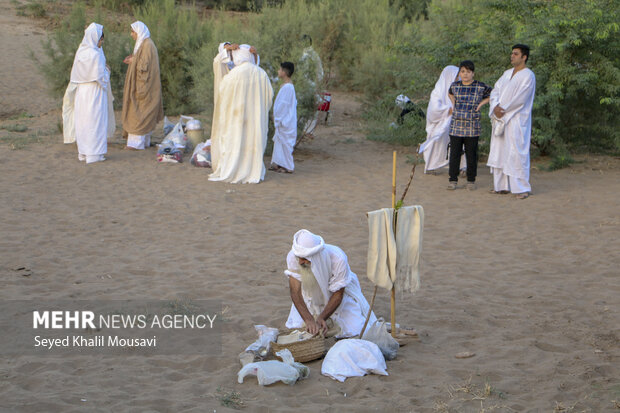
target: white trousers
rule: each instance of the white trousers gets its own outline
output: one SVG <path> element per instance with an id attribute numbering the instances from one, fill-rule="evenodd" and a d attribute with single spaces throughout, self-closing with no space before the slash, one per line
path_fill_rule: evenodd
<path id="1" fill-rule="evenodd" d="M 128 134 L 127 146 L 136 149 L 145 149 L 146 147 L 150 147 L 150 143 L 152 132 L 145 135 L 140 135 Z"/>
<path id="2" fill-rule="evenodd" d="M 527 192 L 531 192 L 531 186 L 528 181 L 524 179 L 511 176 L 504 174 L 502 169 L 492 168 L 493 179 L 494 183 L 494 190 L 498 192 L 501 191 L 509 191 L 514 194 L 518 194 Z"/>

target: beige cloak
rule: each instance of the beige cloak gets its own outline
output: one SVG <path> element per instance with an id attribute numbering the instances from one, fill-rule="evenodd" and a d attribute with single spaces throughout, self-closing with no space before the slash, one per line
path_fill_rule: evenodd
<path id="1" fill-rule="evenodd" d="M 157 49 L 150 38 L 146 38 L 135 53 L 127 71 L 124 88 L 122 115 L 122 123 L 125 134 L 145 135 L 153 131 L 158 122 L 164 118 L 160 74 L 160 69 Z"/>

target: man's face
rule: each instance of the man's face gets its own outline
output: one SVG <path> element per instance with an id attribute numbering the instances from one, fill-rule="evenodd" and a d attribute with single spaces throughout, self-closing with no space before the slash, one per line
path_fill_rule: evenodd
<path id="1" fill-rule="evenodd" d="M 132 29 L 131 32 L 131 36 L 134 41 L 136 41 L 138 36 L 136 32 Z"/>
<path id="2" fill-rule="evenodd" d="M 284 78 L 285 74 L 281 66 L 278 70 L 278 74 L 277 72 L 279 78 L 282 79 Z"/>
<path id="3" fill-rule="evenodd" d="M 473 80 L 474 76 L 474 72 L 464 67 L 460 67 L 459 74 L 462 82 L 466 83 L 470 83 Z"/>
<path id="4" fill-rule="evenodd" d="M 103 34 L 102 36 L 99 40 L 97 45 L 100 49 L 101 48 L 104 42 L 104 39 Z"/>
<path id="5" fill-rule="evenodd" d="M 311 267 L 311 263 L 310 261 L 306 259 L 301 257 L 298 257 L 297 256 L 299 265 L 303 267 L 304 268 L 309 268 Z"/>
<path id="6" fill-rule="evenodd" d="M 526 60 L 526 56 L 522 54 L 521 50 L 517 48 L 512 50 L 510 58 L 511 64 L 511 65 L 515 67 L 518 66 L 523 63 L 524 64 Z"/>

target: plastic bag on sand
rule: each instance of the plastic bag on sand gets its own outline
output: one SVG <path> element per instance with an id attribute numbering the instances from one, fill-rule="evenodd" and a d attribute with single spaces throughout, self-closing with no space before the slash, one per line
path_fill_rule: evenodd
<path id="1" fill-rule="evenodd" d="M 378 346 L 371 342 L 359 339 L 345 339 L 339 341 L 328 351 L 322 364 L 321 373 L 338 381 L 343 382 L 349 377 L 359 377 L 371 373 L 382 375 L 388 375 L 385 360 Z"/>
<path id="2" fill-rule="evenodd" d="M 159 162 L 163 162 L 178 163 L 182 162 L 182 151 L 174 146 L 175 145 L 169 142 L 165 142 L 158 145 L 159 147 L 157 154 L 157 158 Z"/>
<path id="3" fill-rule="evenodd" d="M 295 363 L 289 349 L 276 353 L 287 362 L 282 362 L 274 360 L 256 362 L 245 365 L 238 373 L 238 382 L 242 384 L 246 375 L 256 375 L 260 385 L 269 385 L 279 381 L 283 382 L 290 385 L 294 384 L 298 379 L 307 377 L 309 373 L 309 369 L 300 363 Z"/>
<path id="4" fill-rule="evenodd" d="M 170 122 L 166 115 L 164 118 L 164 127 L 163 125 L 164 136 L 166 136 L 171 132 L 175 125 L 174 123 Z"/>
<path id="5" fill-rule="evenodd" d="M 269 351 L 271 342 L 276 342 L 279 331 L 277 328 L 273 328 L 267 327 L 263 325 L 254 325 L 255 328 L 259 336 L 257 340 L 245 349 L 245 351 L 249 351 L 258 352 L 261 348 L 265 348 L 267 352 Z"/>
<path id="6" fill-rule="evenodd" d="M 192 155 L 190 163 L 197 167 L 211 167 L 211 155 L 210 148 L 211 144 L 210 140 L 205 141 L 207 142 L 202 143 L 198 143 Z"/>
<path id="7" fill-rule="evenodd" d="M 399 344 L 391 335 L 387 330 L 386 324 L 383 318 L 379 318 L 376 322 L 365 331 L 363 339 L 372 342 L 378 346 L 386 360 L 392 360 L 396 357 L 399 346 Z"/>
<path id="8" fill-rule="evenodd" d="M 292 366 L 298 370 L 300 379 L 304 379 L 308 377 L 310 371 L 308 367 L 299 362 L 295 362 L 291 352 L 287 349 L 283 349 L 275 354 L 280 357 L 284 363 Z"/>
<path id="9" fill-rule="evenodd" d="M 171 131 L 167 134 L 161 144 L 170 145 L 174 145 L 175 148 L 179 149 L 183 149 L 188 148 L 190 144 L 189 140 L 185 134 L 183 128 L 183 124 L 181 120 L 173 127 Z"/>

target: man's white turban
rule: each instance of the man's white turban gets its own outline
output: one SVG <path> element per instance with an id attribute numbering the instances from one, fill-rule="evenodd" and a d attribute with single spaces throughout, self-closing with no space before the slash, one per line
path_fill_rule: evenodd
<path id="1" fill-rule="evenodd" d="M 310 232 L 306 229 L 302 229 L 295 234 L 293 240 L 293 252 L 295 256 L 310 260 L 312 256 L 318 253 L 323 249 L 325 244 L 323 238 Z"/>

